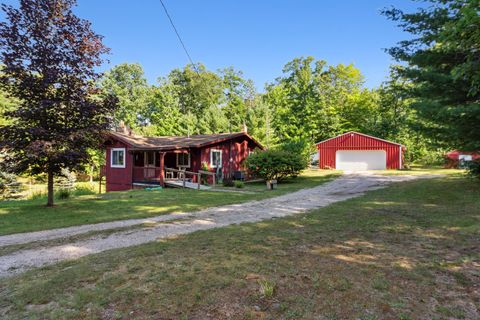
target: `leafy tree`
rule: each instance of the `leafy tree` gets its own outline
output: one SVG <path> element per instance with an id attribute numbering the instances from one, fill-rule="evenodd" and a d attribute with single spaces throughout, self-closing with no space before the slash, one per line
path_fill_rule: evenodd
<path id="1" fill-rule="evenodd" d="M 0 89 L 0 127 L 7 124 L 9 120 L 5 117 L 4 113 L 11 110 L 14 108 L 15 104 L 12 100 L 13 99 L 8 98 L 6 92 Z"/>
<path id="2" fill-rule="evenodd" d="M 273 126 L 275 134 L 280 141 L 286 141 L 298 139 L 310 141 L 312 143 L 328 138 L 354 127 L 358 127 L 358 123 L 353 123 L 354 120 L 360 122 L 364 119 L 358 120 L 358 114 L 364 114 L 364 110 L 359 108 L 359 101 L 368 109 L 371 105 L 365 101 L 362 92 L 363 78 L 359 70 L 350 65 L 328 66 L 326 62 L 321 60 L 317 61 L 312 57 L 303 58 L 297 58 L 286 64 L 283 70 L 284 75 L 268 86 L 265 98 L 267 102 L 271 107 L 273 112 Z"/>
<path id="3" fill-rule="evenodd" d="M 198 64 L 194 66 L 189 64 L 184 69 L 175 69 L 170 72 L 167 78 L 168 83 L 173 85 L 177 94 L 180 111 L 184 114 L 193 113 L 198 119 L 211 105 L 220 105 L 223 92 L 222 78 L 215 73 L 207 70 L 203 64 Z"/>
<path id="4" fill-rule="evenodd" d="M 273 116 L 272 111 L 268 103 L 265 102 L 263 96 L 257 95 L 252 101 L 248 101 L 249 105 L 246 116 L 246 125 L 248 129 L 248 133 L 253 136 L 261 143 L 268 148 L 276 144 L 276 142 L 271 123 Z"/>
<path id="5" fill-rule="evenodd" d="M 28 172 L 32 174 L 46 173 L 48 177 L 48 206 L 54 206 L 53 194 L 54 176 L 58 176 L 63 168 L 72 169 L 84 166 L 89 160 L 88 149 L 98 145 L 101 134 L 109 125 L 109 116 L 115 109 L 115 100 L 109 97 L 102 101 L 98 97 L 98 91 L 93 82 L 99 78 L 95 68 L 102 63 L 101 56 L 109 50 L 102 44 L 102 37 L 93 32 L 88 21 L 78 18 L 72 11 L 72 7 L 76 4 L 75 0 L 21 0 L 19 9 L 3 4 L 1 9 L 5 12 L 6 20 L 0 23 L 0 43 L 1 61 L 4 67 L 0 76 L 0 82 L 4 90 L 11 96 L 19 100 L 18 107 L 4 115 L 14 123 L 0 127 L 0 148 L 6 149 L 9 154 L 4 161 L 10 170 L 17 172 Z"/>
<path id="6" fill-rule="evenodd" d="M 223 82 L 225 99 L 225 106 L 222 108 L 228 122 L 228 127 L 229 131 L 241 131 L 246 123 L 247 121 L 247 115 L 252 107 L 256 92 L 254 86 L 253 81 L 244 79 L 242 71 L 236 71 L 231 67 L 220 70 L 220 74 L 223 78 Z"/>
<path id="7" fill-rule="evenodd" d="M 126 125 L 133 129 L 137 129 L 150 123 L 149 104 L 150 95 L 151 91 L 144 74 L 144 70 L 140 64 L 132 64 L 124 63 L 114 67 L 106 73 L 103 77 L 100 84 L 103 90 L 103 94 L 115 96 L 118 100 L 118 108 L 115 114 L 115 122 L 118 124 L 121 120 Z"/>
<path id="8" fill-rule="evenodd" d="M 447 146 L 474 150 L 480 148 L 480 130 L 478 130 L 478 122 L 480 118 L 480 27 L 479 0 L 428 0 L 429 6 L 412 13 L 406 13 L 396 8 L 384 10 L 384 14 L 390 19 L 399 23 L 401 28 L 412 35 L 411 39 L 402 41 L 395 47 L 390 49 L 389 53 L 397 60 L 406 63 L 406 67 L 401 71 L 401 75 L 410 81 L 412 85 L 408 93 L 415 99 L 412 105 L 422 120 L 422 129 L 432 140 L 440 142 Z"/>

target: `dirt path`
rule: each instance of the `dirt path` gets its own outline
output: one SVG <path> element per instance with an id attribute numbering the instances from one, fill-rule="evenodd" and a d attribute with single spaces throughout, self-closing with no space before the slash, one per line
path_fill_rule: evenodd
<path id="1" fill-rule="evenodd" d="M 26 249 L 14 252 L 0 257 L 0 277 L 12 275 L 29 269 L 112 249 L 133 246 L 159 239 L 192 232 L 247 222 L 253 222 L 296 214 L 305 212 L 309 210 L 326 206 L 332 203 L 359 196 L 367 191 L 381 188 L 390 183 L 432 177 L 436 176 L 384 176 L 367 173 L 345 174 L 335 180 L 314 188 L 306 189 L 273 198 L 262 200 L 205 209 L 200 211 L 166 215 L 145 219 L 127 220 L 65 228 L 46 231 L 28 233 L 4 236 L 0 237 L 0 247 L 63 238 L 95 231 L 102 231 L 118 228 L 139 226 L 147 222 L 153 222 L 152 227 L 142 228 L 137 228 L 115 232 L 108 235 L 94 235 L 81 240 L 48 246 L 37 249 Z"/>

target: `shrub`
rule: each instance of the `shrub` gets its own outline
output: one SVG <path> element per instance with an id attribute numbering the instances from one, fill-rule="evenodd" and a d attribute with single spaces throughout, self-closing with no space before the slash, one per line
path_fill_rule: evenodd
<path id="1" fill-rule="evenodd" d="M 470 162 L 468 166 L 467 172 L 468 176 L 480 179 L 480 159 L 476 159 L 476 160 Z"/>
<path id="2" fill-rule="evenodd" d="M 244 188 L 245 185 L 243 181 L 236 180 L 235 182 L 234 180 L 234 184 L 236 188 Z"/>
<path id="3" fill-rule="evenodd" d="M 279 149 L 275 150 L 272 149 L 264 151 L 258 151 L 248 156 L 245 162 L 245 166 L 251 175 L 267 180 L 274 180 L 281 181 L 288 177 L 297 177 L 307 166 L 307 162 L 302 155 Z"/>
<path id="4" fill-rule="evenodd" d="M 223 186 L 226 187 L 233 187 L 235 186 L 234 182 L 232 178 L 224 178 L 222 181 Z"/>
<path id="5" fill-rule="evenodd" d="M 207 162 L 202 162 L 201 165 L 201 170 L 206 171 L 210 171 L 210 170 L 209 166 Z M 208 185 L 208 176 L 205 175 L 201 175 L 201 184 Z"/>
<path id="6" fill-rule="evenodd" d="M 32 192 L 29 198 L 29 199 L 33 200 L 46 199 L 47 197 L 47 193 L 43 191 L 35 191 L 33 192 Z"/>
<path id="7" fill-rule="evenodd" d="M 445 158 L 445 153 L 447 153 L 443 150 L 427 150 L 422 156 L 418 157 L 417 161 L 415 162 L 426 166 L 434 166 L 441 165 L 445 164 L 446 159 Z"/>
<path id="8" fill-rule="evenodd" d="M 288 141 L 277 146 L 277 149 L 285 151 L 289 153 L 296 154 L 300 155 L 306 163 L 305 167 L 306 166 L 307 166 L 311 159 L 311 155 L 313 150 L 311 145 L 308 141 L 300 139 L 296 140 Z"/>
<path id="9" fill-rule="evenodd" d="M 60 199 L 66 199 L 70 198 L 71 194 L 71 191 L 68 189 L 59 189 L 56 194 L 57 198 Z"/>
<path id="10" fill-rule="evenodd" d="M 77 196 L 82 195 L 90 195 L 95 194 L 97 193 L 98 185 L 99 184 L 96 184 L 88 182 L 79 182 L 81 183 L 77 183 L 75 188 L 73 194 Z"/>

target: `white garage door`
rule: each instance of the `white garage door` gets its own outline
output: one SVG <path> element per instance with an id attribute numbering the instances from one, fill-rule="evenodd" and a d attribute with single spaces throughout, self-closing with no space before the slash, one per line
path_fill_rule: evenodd
<path id="1" fill-rule="evenodd" d="M 348 171 L 376 170 L 386 170 L 386 152 L 382 150 L 338 150 L 336 153 L 336 169 Z"/>

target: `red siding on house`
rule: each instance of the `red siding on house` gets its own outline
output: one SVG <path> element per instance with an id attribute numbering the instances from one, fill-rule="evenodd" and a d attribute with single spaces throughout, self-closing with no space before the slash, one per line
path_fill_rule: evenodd
<path id="1" fill-rule="evenodd" d="M 188 150 L 190 154 L 190 166 L 187 171 L 198 172 L 201 168 L 202 162 L 206 162 L 210 168 L 210 150 L 215 149 L 222 151 L 222 171 L 224 177 L 231 176 L 234 172 L 242 169 L 242 163 L 246 158 L 250 152 L 254 150 L 257 145 L 245 136 L 241 136 L 218 143 L 199 148 L 195 147 L 189 148 L 185 148 L 184 151 Z M 112 138 L 106 144 L 106 191 L 119 191 L 132 189 L 133 182 L 134 160 L 133 152 L 130 145 Z M 111 168 L 111 152 L 112 148 L 125 148 L 126 154 L 126 163 L 125 168 Z M 164 160 L 165 167 L 176 168 L 176 152 L 183 152 L 178 150 L 162 151 L 166 152 Z M 192 176 L 193 179 L 196 183 L 196 176 Z M 155 151 L 158 157 L 160 151 Z M 212 167 L 210 171 L 216 171 Z M 143 169 L 139 168 L 141 174 Z"/>
<path id="2" fill-rule="evenodd" d="M 129 150 L 128 145 L 119 141 L 115 141 L 106 147 L 106 192 L 115 191 L 128 190 L 132 188 L 133 154 Z M 125 148 L 126 155 L 125 158 L 125 168 L 111 168 L 111 148 Z"/>
<path id="3" fill-rule="evenodd" d="M 247 157 L 249 153 L 254 150 L 255 146 L 248 144 L 248 140 L 244 139 L 233 139 L 228 141 L 202 148 L 200 152 L 201 155 L 200 160 L 200 166 L 204 161 L 211 167 L 210 158 L 210 153 L 212 149 L 218 150 L 222 150 L 222 170 L 224 177 L 231 175 L 236 171 L 242 170 L 242 163 Z M 211 170 L 212 171 L 216 170 L 213 167 Z"/>
<path id="4" fill-rule="evenodd" d="M 319 166 L 321 169 L 336 168 L 336 152 L 339 150 L 384 150 L 386 153 L 386 165 L 387 169 L 399 169 L 402 167 L 403 147 L 398 144 L 377 138 L 354 132 L 349 132 L 339 136 L 323 141 L 317 144 L 317 148 L 319 153 Z"/>

